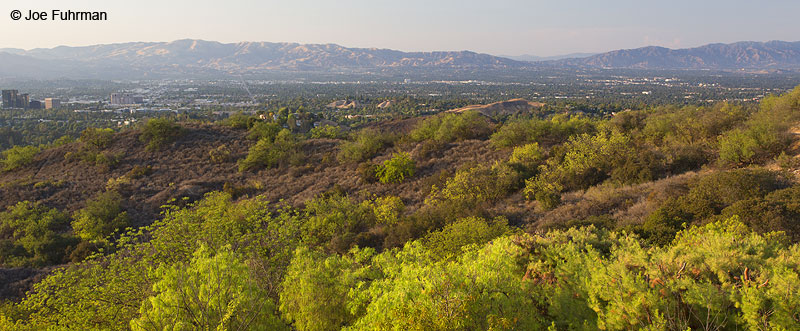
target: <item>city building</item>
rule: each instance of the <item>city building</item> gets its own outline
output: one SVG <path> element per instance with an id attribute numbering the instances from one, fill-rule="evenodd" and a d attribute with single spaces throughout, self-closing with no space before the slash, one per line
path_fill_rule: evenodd
<path id="1" fill-rule="evenodd" d="M 42 109 L 44 105 L 43 104 L 41 101 L 35 100 L 30 100 L 28 105 L 27 109 Z"/>
<path id="2" fill-rule="evenodd" d="M 2 90 L 2 96 L 3 108 L 21 108 L 25 109 L 29 107 L 30 98 L 28 93 L 21 94 L 16 90 Z"/>
<path id="3" fill-rule="evenodd" d="M 29 98 L 29 94 L 25 93 L 23 94 L 19 94 L 17 97 L 16 104 L 16 108 L 21 108 L 26 109 L 29 107 L 29 103 L 30 99 Z"/>
<path id="4" fill-rule="evenodd" d="M 18 91 L 16 90 L 2 90 L 2 98 L 3 108 L 14 108 L 16 104 L 16 99 Z"/>
<path id="5" fill-rule="evenodd" d="M 45 98 L 45 109 L 51 109 L 60 108 L 61 106 L 61 104 L 60 99 L 54 98 Z"/>
<path id="6" fill-rule="evenodd" d="M 121 105 L 142 104 L 143 102 L 143 97 L 130 94 L 126 93 L 111 93 L 111 99 L 110 103 L 113 105 Z"/>

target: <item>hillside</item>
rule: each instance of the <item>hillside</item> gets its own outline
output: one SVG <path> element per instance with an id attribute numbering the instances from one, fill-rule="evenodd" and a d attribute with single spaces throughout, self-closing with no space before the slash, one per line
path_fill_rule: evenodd
<path id="1" fill-rule="evenodd" d="M 525 114 L 530 114 L 534 111 L 544 106 L 545 104 L 538 102 L 533 102 L 523 99 L 511 99 L 513 100 L 502 101 L 484 105 L 471 105 L 449 111 L 452 112 L 476 111 L 486 116 L 492 117 Z"/>
<path id="2" fill-rule="evenodd" d="M 300 147 L 305 157 L 303 164 L 256 171 L 240 172 L 235 161 L 246 157 L 248 149 L 256 142 L 246 139 L 247 132 L 218 125 L 186 125 L 186 133 L 162 151 L 148 152 L 139 138 L 140 131 L 131 130 L 115 134 L 110 145 L 102 152 L 122 155 L 114 169 L 107 170 L 83 161 L 66 159 L 65 155 L 79 151 L 82 144 L 77 142 L 46 150 L 39 154 L 29 166 L 15 171 L 0 173 L 0 211 L 20 201 L 37 201 L 51 208 L 72 212 L 84 207 L 84 202 L 98 192 L 106 190 L 109 180 L 127 176 L 135 167 L 147 167 L 151 169 L 147 175 L 133 179 L 119 191 L 124 199 L 123 207 L 138 226 L 145 225 L 159 217 L 160 207 L 173 199 L 189 198 L 189 202 L 200 199 L 206 192 L 228 190 L 252 196 L 258 195 L 274 202 L 282 201 L 292 206 L 298 206 L 317 195 L 335 187 L 351 193 L 401 196 L 413 211 L 422 201 L 424 188 L 421 184 L 440 174 L 487 157 L 496 158 L 503 154 L 490 151 L 485 141 L 464 141 L 443 146 L 443 150 L 419 160 L 417 176 L 410 182 L 395 186 L 387 186 L 360 180 L 355 164 L 338 164 L 334 157 L 341 140 L 329 139 L 306 139 Z M 412 121 L 378 123 L 374 126 L 382 131 L 398 133 L 408 132 Z M 223 145 L 231 154 L 223 163 L 211 162 L 209 152 Z M 390 156 L 395 149 L 390 148 L 374 156 L 374 162 L 381 162 Z"/>
<path id="3" fill-rule="evenodd" d="M 396 327 L 440 330 L 456 324 L 468 329 L 562 329 L 670 325 L 670 329 L 742 329 L 759 325 L 788 329 L 800 322 L 795 312 L 800 305 L 800 163 L 797 128 L 800 118 L 800 87 L 784 95 L 767 97 L 760 105 L 664 106 L 621 112 L 609 117 L 564 113 L 514 116 L 498 121 L 471 110 L 367 124 L 346 135 L 335 126 L 294 133 L 274 121 L 241 115 L 211 125 L 152 118 L 138 128 L 115 133 L 109 129 L 86 129 L 77 141 L 50 148 L 16 147 L 3 153 L 2 200 L 7 206 L 0 216 L 0 277 L 7 282 L 0 292 L 18 300 L 0 305 L 0 326 L 4 329 L 43 329 L 54 326 L 76 329 L 142 329 L 178 323 L 202 312 L 210 318 L 197 324 L 280 330 L 348 329 L 371 330 Z M 664 314 L 668 307 L 679 307 L 680 314 Z M 512 100 L 511 104 L 532 106 L 525 100 Z M 17 297 L 36 281 L 35 289 Z M 161 203 L 170 205 L 157 215 Z"/>

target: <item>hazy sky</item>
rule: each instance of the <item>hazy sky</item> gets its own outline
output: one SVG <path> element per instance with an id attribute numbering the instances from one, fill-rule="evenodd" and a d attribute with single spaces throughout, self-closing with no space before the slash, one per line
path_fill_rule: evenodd
<path id="1" fill-rule="evenodd" d="M 631 0 L 588 0 L 528 1 L 506 0 L 481 1 L 469 0 L 288 0 L 282 1 L 260 0 L 37 0 L 3 0 L 0 4 L 0 47 L 31 48 L 137 41 L 167 41 L 190 38 L 227 42 L 250 41 L 317 43 L 334 43 L 349 47 L 372 47 L 398 49 L 406 51 L 465 50 L 507 55 L 530 54 L 544 56 L 580 52 L 596 52 L 653 45 L 675 48 L 691 47 L 714 42 L 785 40 L 800 41 L 800 0 L 673 0 L 669 1 Z M 26 14 L 28 10 L 49 11 L 55 9 L 72 10 L 107 11 L 107 22 L 40 22 L 13 21 L 9 14 L 16 9 Z"/>

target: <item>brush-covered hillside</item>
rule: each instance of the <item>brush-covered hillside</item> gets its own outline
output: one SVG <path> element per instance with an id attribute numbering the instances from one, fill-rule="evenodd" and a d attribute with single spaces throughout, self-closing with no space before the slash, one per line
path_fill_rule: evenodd
<path id="1" fill-rule="evenodd" d="M 800 161 L 800 90 L 765 98 L 759 105 L 661 106 L 597 117 L 559 113 L 524 112 L 492 117 L 470 110 L 370 124 L 345 132 L 335 125 L 318 126 L 303 134 L 257 117 L 235 116 L 219 123 L 182 122 L 154 119 L 129 130 L 87 129 L 75 142 L 65 139 L 43 147 L 15 147 L 2 153 L 0 239 L 4 302 L 0 308 L 0 329 L 82 329 L 380 330 L 389 329 L 439 330 L 636 329 L 671 330 L 702 329 L 796 329 L 800 322 Z"/>

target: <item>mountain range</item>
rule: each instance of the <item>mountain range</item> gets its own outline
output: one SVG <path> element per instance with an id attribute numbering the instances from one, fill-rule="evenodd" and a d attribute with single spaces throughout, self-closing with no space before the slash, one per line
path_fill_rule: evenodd
<path id="1" fill-rule="evenodd" d="M 520 56 L 518 60 L 467 51 L 411 52 L 371 48 L 349 48 L 333 44 L 309 44 L 254 42 L 228 43 L 186 39 L 169 42 L 137 42 L 75 47 L 64 46 L 26 50 L 9 48 L 0 49 L 0 78 L 33 78 L 56 77 L 99 78 L 143 78 L 209 76 L 222 76 L 259 73 L 282 72 L 357 72 L 366 73 L 394 70 L 515 70 L 546 68 L 621 68 L 644 69 L 706 69 L 725 70 L 748 69 L 800 69 L 800 42 L 740 42 L 729 44 L 713 44 L 687 49 L 672 49 L 655 46 L 609 52 L 595 55 L 579 54 L 567 59 L 554 59 Z M 527 59 L 539 61 L 520 61 Z"/>
<path id="2" fill-rule="evenodd" d="M 558 65 L 572 65 L 601 68 L 677 69 L 791 69 L 800 68 L 800 42 L 768 41 L 770 42 L 740 42 L 728 44 L 711 44 L 693 48 L 681 49 L 672 49 L 654 46 L 624 50 L 618 50 L 578 59 L 567 59 L 554 62 Z"/>

